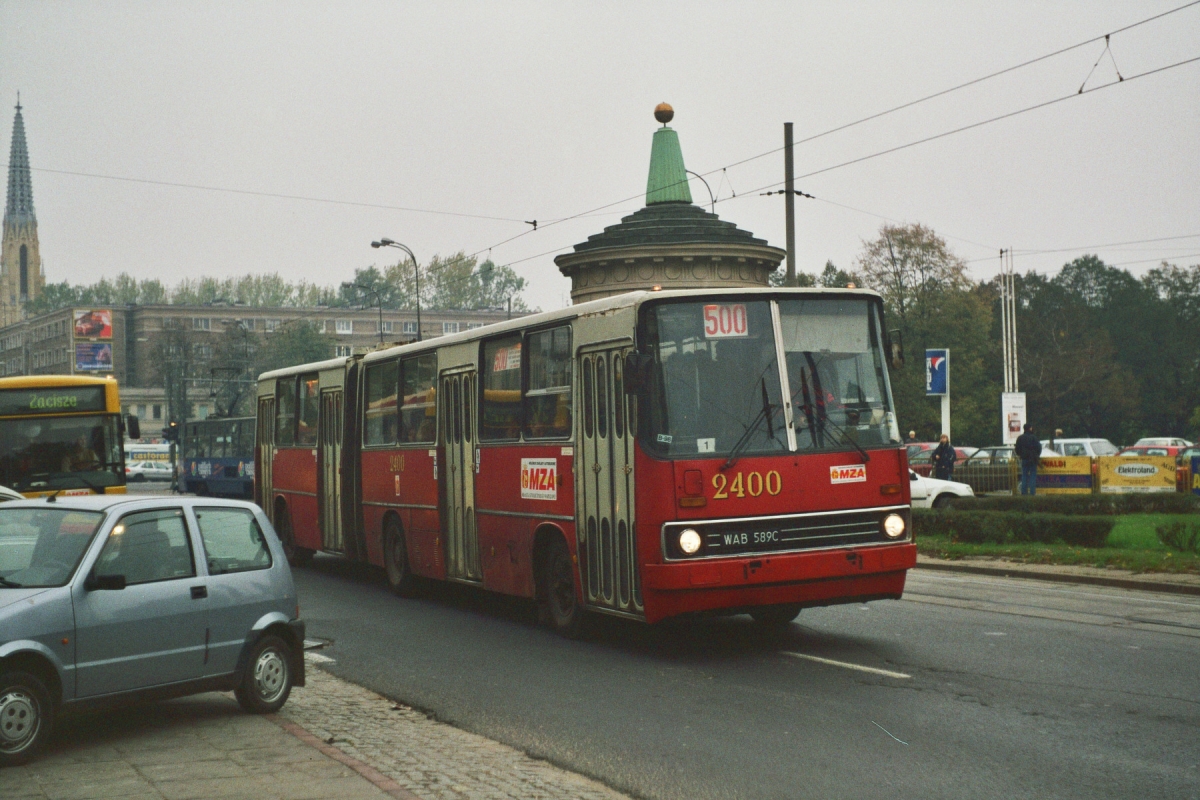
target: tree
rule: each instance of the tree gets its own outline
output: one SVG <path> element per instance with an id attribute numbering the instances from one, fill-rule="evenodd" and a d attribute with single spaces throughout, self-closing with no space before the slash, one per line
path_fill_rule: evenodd
<path id="1" fill-rule="evenodd" d="M 946 291 L 967 291 L 971 284 L 965 273 L 965 262 L 950 251 L 944 240 L 930 229 L 918 223 L 910 225 L 882 225 L 877 239 L 863 243 L 864 249 L 857 260 L 856 265 L 866 284 L 878 291 L 903 323 L 907 323 L 910 312 L 929 313 L 933 308 L 923 300 Z"/>
<path id="2" fill-rule="evenodd" d="M 478 261 L 461 251 L 447 258 L 435 255 L 429 263 L 420 270 L 421 305 L 423 309 L 455 309 L 464 310 L 506 307 L 511 298 L 513 311 L 529 311 L 528 306 L 519 294 L 526 286 L 526 280 L 520 277 L 509 267 L 496 265 L 489 260 L 476 267 Z M 415 309 L 415 278 L 412 260 L 405 259 L 384 269 L 382 279 L 388 299 L 384 304 L 385 308 Z M 355 284 L 375 280 L 372 269 L 356 271 Z"/>
<path id="3" fill-rule="evenodd" d="M 265 342 L 258 348 L 254 358 L 253 374 L 257 375 L 269 371 L 289 366 L 324 360 L 333 357 L 333 340 L 321 332 L 315 323 L 302 320 L 296 320 L 286 324 L 277 331 L 268 335 Z"/>
<path id="4" fill-rule="evenodd" d="M 256 394 L 256 374 L 254 370 L 258 339 L 241 324 L 229 324 L 214 346 L 214 356 L 210 368 L 211 396 L 214 401 L 214 415 L 220 417 L 246 416 L 254 414 L 254 401 Z"/>

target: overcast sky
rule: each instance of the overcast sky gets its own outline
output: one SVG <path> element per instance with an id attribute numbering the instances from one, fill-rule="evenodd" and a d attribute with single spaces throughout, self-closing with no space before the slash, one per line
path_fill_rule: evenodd
<path id="1" fill-rule="evenodd" d="M 569 288 L 551 258 L 643 205 L 655 103 L 670 101 L 688 169 L 708 174 L 719 216 L 784 247 L 783 200 L 752 191 L 783 179 L 782 152 L 719 170 L 781 146 L 783 122 L 794 121 L 798 140 L 1171 10 L 1186 1 L 1017 3 L 666 3 L 72 2 L 0 0 L 0 126 L 5 162 L 17 91 L 24 108 L 43 261 L 49 281 L 89 282 L 122 272 L 164 279 L 277 271 L 291 278 L 333 284 L 389 257 L 368 243 L 384 235 L 409 245 L 421 260 L 462 250 L 509 264 L 532 283 L 526 299 L 545 310 L 562 306 Z M 798 266 L 813 273 L 828 260 L 847 268 L 885 220 L 925 223 L 943 236 L 980 279 L 997 272 L 999 247 L 1062 252 L 1019 255 L 1017 270 L 1051 272 L 1086 251 L 1140 274 L 1163 258 L 1190 265 L 1200 258 L 1200 61 L 1130 81 L 1137 74 L 1200 56 L 1200 4 L 1116 35 L 1086 86 L 1125 82 L 959 134 L 799 180 L 797 186 L 819 199 L 797 201 Z M 797 147 L 798 176 L 1075 92 L 1105 49 L 1101 40 L 1032 66 Z M 57 173 L 48 170 L 318 198 L 332 203 L 173 187 Z M 693 179 L 693 199 L 707 203 L 708 191 Z M 1133 245 L 1101 246 L 1164 237 L 1189 237 Z M 404 207 L 498 219 L 370 207 Z M 605 205 L 605 211 L 549 224 Z"/>

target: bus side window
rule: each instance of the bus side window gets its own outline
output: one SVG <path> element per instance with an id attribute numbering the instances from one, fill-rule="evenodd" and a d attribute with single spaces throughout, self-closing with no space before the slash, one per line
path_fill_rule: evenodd
<path id="1" fill-rule="evenodd" d="M 436 416 L 435 387 L 436 355 L 430 354 L 401 362 L 401 426 L 400 441 L 408 443 L 433 443 L 436 439 Z"/>
<path id="2" fill-rule="evenodd" d="M 397 439 L 398 408 L 397 399 L 399 363 L 394 361 L 373 365 L 366 370 L 366 400 L 364 438 L 364 446 L 396 444 Z"/>
<path id="3" fill-rule="evenodd" d="M 317 375 L 306 375 L 300 377 L 300 388 L 299 407 L 296 444 L 303 446 L 313 446 L 317 444 L 319 413 L 319 379 Z"/>
<path id="4" fill-rule="evenodd" d="M 276 445 L 281 446 L 294 446 L 295 440 L 296 407 L 297 403 L 296 390 L 297 386 L 295 378 L 286 378 L 278 380 L 276 395 L 277 399 L 276 408 Z"/>
<path id="5" fill-rule="evenodd" d="M 521 404 L 522 344 L 520 335 L 516 335 L 485 342 L 483 346 L 482 381 L 482 397 L 478 432 L 480 440 L 517 440 L 520 434 L 522 413 Z"/>
<path id="6" fill-rule="evenodd" d="M 551 330 L 532 333 L 527 337 L 528 369 L 528 385 L 525 395 L 525 435 L 528 439 L 569 437 L 572 429 L 571 398 L 572 371 L 570 327 L 565 326 Z"/>

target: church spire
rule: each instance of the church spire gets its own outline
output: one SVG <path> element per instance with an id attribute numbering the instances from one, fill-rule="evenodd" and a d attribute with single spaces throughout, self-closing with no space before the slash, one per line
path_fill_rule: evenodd
<path id="1" fill-rule="evenodd" d="M 32 193 L 31 173 L 21 106 L 19 96 L 13 126 L 9 164 L 7 200 L 4 218 L 4 226 L 36 223 Z"/>

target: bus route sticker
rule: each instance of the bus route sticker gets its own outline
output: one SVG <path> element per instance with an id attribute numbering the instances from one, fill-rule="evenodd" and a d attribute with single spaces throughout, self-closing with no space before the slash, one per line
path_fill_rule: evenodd
<path id="1" fill-rule="evenodd" d="M 557 500 L 557 459 L 539 459 L 521 458 L 521 495 L 522 499 L 547 500 Z"/>
<path id="2" fill-rule="evenodd" d="M 725 338 L 739 338 L 748 336 L 748 327 L 747 312 L 745 304 L 712 304 L 703 306 L 703 317 L 704 331 L 706 339 Z"/>
<path id="3" fill-rule="evenodd" d="M 830 476 L 831 484 L 838 484 L 866 482 L 866 465 L 848 465 L 846 466 L 830 466 Z"/>

